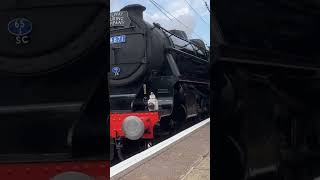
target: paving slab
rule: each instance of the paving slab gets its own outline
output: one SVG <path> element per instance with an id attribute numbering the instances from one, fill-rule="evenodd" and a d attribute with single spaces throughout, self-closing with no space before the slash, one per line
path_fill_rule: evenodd
<path id="1" fill-rule="evenodd" d="M 205 157 L 199 163 L 199 164 L 194 167 L 192 167 L 189 171 L 185 176 L 185 177 L 180 180 L 210 180 L 210 154 L 209 154 Z"/>
<path id="2" fill-rule="evenodd" d="M 210 149 L 210 122 L 208 124 L 200 128 L 172 146 L 166 150 L 132 170 L 124 174 L 120 177 L 111 178 L 111 180 L 176 180 L 180 180 L 185 179 L 189 180 L 194 179 L 198 179 L 205 180 L 210 178 L 210 159 L 209 155 Z"/>

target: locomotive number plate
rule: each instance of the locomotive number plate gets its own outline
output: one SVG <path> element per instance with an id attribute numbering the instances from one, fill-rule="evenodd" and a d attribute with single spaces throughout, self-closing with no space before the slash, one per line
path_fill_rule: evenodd
<path id="1" fill-rule="evenodd" d="M 126 41 L 126 35 L 119 35 L 121 36 L 116 36 L 110 37 L 110 44 L 125 43 Z"/>

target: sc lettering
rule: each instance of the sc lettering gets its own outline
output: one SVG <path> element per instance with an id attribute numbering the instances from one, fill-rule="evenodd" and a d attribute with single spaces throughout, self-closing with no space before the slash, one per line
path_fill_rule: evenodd
<path id="1" fill-rule="evenodd" d="M 17 45 L 22 44 L 28 44 L 29 42 L 30 41 L 28 36 L 17 36 L 16 39 L 16 44 L 19 44 Z"/>

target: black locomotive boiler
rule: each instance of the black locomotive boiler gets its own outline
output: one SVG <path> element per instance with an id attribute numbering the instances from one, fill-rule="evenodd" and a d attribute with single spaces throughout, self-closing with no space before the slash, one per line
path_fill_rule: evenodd
<path id="1" fill-rule="evenodd" d="M 114 151 L 117 150 L 119 158 L 123 160 L 121 148 L 128 142 L 138 140 L 147 147 L 151 145 L 155 135 L 169 132 L 180 125 L 184 124 L 187 119 L 194 117 L 203 118 L 208 116 L 209 104 L 209 52 L 201 39 L 189 39 L 184 31 L 174 30 L 169 31 L 155 23 L 151 24 L 147 23 L 143 18 L 144 6 L 135 4 L 126 6 L 119 11 L 110 13 L 110 73 L 109 77 L 110 87 L 110 120 L 111 158 L 113 158 Z"/>
<path id="2" fill-rule="evenodd" d="M 10 1 L 0 1 L 0 60 L 0 145 L 0 179 L 65 179 L 74 175 L 80 179 L 89 176 L 95 179 L 108 177 L 107 165 L 108 151 L 106 134 L 108 109 L 108 95 L 106 91 L 108 65 L 106 49 L 106 33 L 107 27 L 105 15 L 107 3 L 99 0 L 76 0 L 70 1 L 58 0 Z M 93 170 L 89 168 L 83 168 L 84 165 L 94 167 Z"/>

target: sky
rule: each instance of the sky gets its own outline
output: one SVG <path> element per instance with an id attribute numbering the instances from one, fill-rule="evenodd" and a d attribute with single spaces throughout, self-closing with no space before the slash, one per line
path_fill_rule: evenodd
<path id="1" fill-rule="evenodd" d="M 123 7 L 130 4 L 140 4 L 146 7 L 146 11 L 144 11 L 144 17 L 146 21 L 152 24 L 154 22 L 159 23 L 163 27 L 169 30 L 173 29 L 177 29 L 185 31 L 190 39 L 202 39 L 208 47 L 210 44 L 210 14 L 208 10 L 205 5 L 204 1 L 206 2 L 210 8 L 210 0 L 152 0 L 157 2 L 158 4 L 184 24 L 184 26 L 168 14 L 168 16 L 173 20 L 171 20 L 165 15 L 149 0 L 110 0 L 110 8 L 111 12 L 118 11 Z"/>

